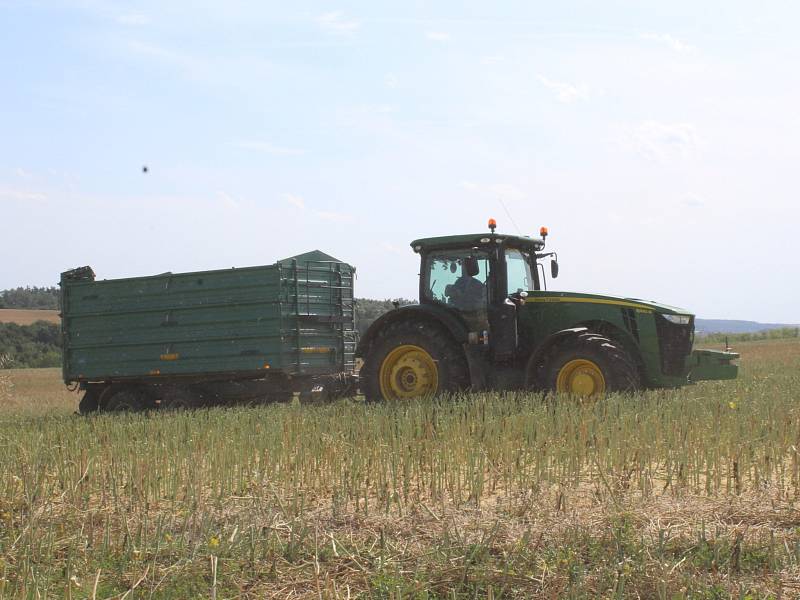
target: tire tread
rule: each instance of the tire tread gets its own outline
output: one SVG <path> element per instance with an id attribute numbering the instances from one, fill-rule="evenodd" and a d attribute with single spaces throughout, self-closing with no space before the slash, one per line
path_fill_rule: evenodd
<path id="1" fill-rule="evenodd" d="M 439 369 L 440 379 L 438 393 L 461 391 L 469 386 L 469 369 L 463 351 L 444 328 L 436 324 L 418 320 L 411 321 L 398 321 L 391 323 L 378 332 L 364 360 L 360 375 L 362 392 L 368 402 L 382 401 L 379 382 L 380 366 L 387 353 L 402 343 L 413 343 L 425 349 L 444 367 Z M 441 378 L 444 374 L 446 381 L 442 382 Z"/>

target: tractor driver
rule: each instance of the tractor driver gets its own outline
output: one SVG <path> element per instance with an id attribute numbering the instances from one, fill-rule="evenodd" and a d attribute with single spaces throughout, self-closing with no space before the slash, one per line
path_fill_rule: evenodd
<path id="1" fill-rule="evenodd" d="M 462 260 L 462 275 L 458 278 L 454 284 L 447 286 L 446 294 L 449 298 L 451 303 L 458 309 L 466 311 L 479 311 L 485 308 L 486 300 L 486 285 L 474 277 L 480 273 L 478 259 L 472 255 Z"/>

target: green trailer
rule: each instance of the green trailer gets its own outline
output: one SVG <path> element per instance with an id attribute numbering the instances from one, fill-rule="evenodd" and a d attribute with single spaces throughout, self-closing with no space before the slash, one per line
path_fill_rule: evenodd
<path id="1" fill-rule="evenodd" d="M 356 338 L 353 289 L 355 268 L 318 250 L 263 266 L 96 281 L 91 267 L 70 270 L 61 275 L 61 292 L 64 382 L 85 390 L 79 411 L 193 407 L 242 402 L 289 401 L 295 392 L 306 394 L 323 390 L 330 395 L 347 394 L 354 384 Z"/>

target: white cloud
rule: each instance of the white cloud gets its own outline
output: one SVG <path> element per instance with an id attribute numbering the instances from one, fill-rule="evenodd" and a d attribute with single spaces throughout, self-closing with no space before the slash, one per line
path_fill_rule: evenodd
<path id="1" fill-rule="evenodd" d="M 118 24 L 129 26 L 142 26 L 147 25 L 151 22 L 149 17 L 145 15 L 137 13 L 130 13 L 117 16 L 116 20 Z"/>
<path id="2" fill-rule="evenodd" d="M 378 115 L 385 115 L 393 113 L 396 111 L 395 107 L 391 105 L 387 104 L 377 104 L 373 105 L 364 105 L 358 108 L 365 113 L 369 114 Z"/>
<path id="3" fill-rule="evenodd" d="M 287 193 L 282 196 L 287 202 L 299 210 L 307 213 L 315 217 L 323 220 L 342 223 L 346 222 L 350 222 L 354 220 L 353 216 L 348 214 L 330 211 L 321 211 L 308 207 L 303 197 L 293 194 Z"/>
<path id="4" fill-rule="evenodd" d="M 523 201 L 527 196 L 523 190 L 513 184 L 507 183 L 494 183 L 488 184 L 469 181 L 461 181 L 460 186 L 463 190 L 483 196 L 487 200 L 496 200 L 498 199 L 516 201 Z"/>
<path id="5" fill-rule="evenodd" d="M 225 207 L 233 209 L 237 209 L 240 207 L 240 203 L 230 194 L 221 190 L 217 192 L 217 197 L 222 203 Z"/>
<path id="6" fill-rule="evenodd" d="M 348 214 L 328 211 L 312 211 L 314 215 L 321 219 L 330 221 L 343 223 L 346 222 L 350 222 L 354 220 L 353 216 Z"/>
<path id="7" fill-rule="evenodd" d="M 293 194 L 288 193 L 283 195 L 283 198 L 290 204 L 301 210 L 306 210 L 305 200 L 301 197 Z"/>
<path id="8" fill-rule="evenodd" d="M 628 142 L 636 151 L 649 160 L 662 161 L 672 157 L 687 158 L 696 154 L 701 146 L 702 141 L 694 125 L 690 123 L 666 123 L 652 120 L 648 120 L 641 123 L 628 131 L 626 137 Z"/>
<path id="9" fill-rule="evenodd" d="M 492 65 L 500 63 L 506 59 L 500 55 L 490 55 L 488 56 L 484 56 L 478 61 L 482 65 Z"/>
<path id="10" fill-rule="evenodd" d="M 707 202 L 705 198 L 697 194 L 693 193 L 687 193 L 683 200 L 683 205 L 684 205 L 690 208 L 700 208 L 705 206 Z"/>
<path id="11" fill-rule="evenodd" d="M 228 86 L 244 91 L 252 90 L 252 81 L 263 81 L 274 75 L 274 64 L 262 56 L 251 54 L 232 55 L 221 53 L 211 55 L 189 52 L 182 48 L 178 50 L 156 43 L 123 37 L 116 42 L 122 50 L 139 59 L 143 59 L 162 67 L 174 69 L 188 79 L 212 85 Z"/>
<path id="12" fill-rule="evenodd" d="M 669 46 L 672 49 L 677 52 L 688 52 L 693 51 L 697 48 L 693 46 L 685 43 L 669 34 L 660 33 L 641 33 L 638 38 L 645 40 L 652 41 Z"/>
<path id="13" fill-rule="evenodd" d="M 445 43 L 451 41 L 451 36 L 448 32 L 432 31 L 425 32 L 425 36 L 428 40 L 439 43 Z"/>
<path id="14" fill-rule="evenodd" d="M 242 140 L 234 143 L 235 146 L 242 149 L 251 150 L 277 155 L 300 155 L 304 153 L 301 149 L 274 145 L 269 142 L 258 140 Z"/>
<path id="15" fill-rule="evenodd" d="M 137 55 L 169 65 L 179 69 L 190 75 L 195 76 L 203 72 L 207 67 L 201 60 L 190 55 L 168 49 L 155 44 L 132 40 L 127 43 L 128 50 Z"/>
<path id="16" fill-rule="evenodd" d="M 351 35 L 359 29 L 361 23 L 355 20 L 346 18 L 344 14 L 340 11 L 333 11 L 319 16 L 316 20 L 319 27 L 325 32 L 334 35 Z"/>
<path id="17" fill-rule="evenodd" d="M 388 88 L 393 89 L 397 88 L 399 85 L 399 78 L 395 75 L 390 73 L 390 74 L 385 75 L 384 79 L 384 83 Z"/>
<path id="18" fill-rule="evenodd" d="M 385 241 L 381 243 L 381 247 L 385 252 L 401 256 L 405 258 L 409 255 L 409 250 L 407 246 L 402 248 Z"/>
<path id="19" fill-rule="evenodd" d="M 539 81 L 547 88 L 554 92 L 558 100 L 563 103 L 572 103 L 579 100 L 587 100 L 589 97 L 589 87 L 585 84 L 580 84 L 576 85 L 564 82 L 554 81 L 542 75 L 538 75 Z"/>
<path id="20" fill-rule="evenodd" d="M 0 187 L 0 200 L 21 201 L 25 202 L 30 201 L 36 202 L 45 200 L 47 199 L 47 195 L 43 193 L 18 188 Z"/>
<path id="21" fill-rule="evenodd" d="M 17 167 L 14 171 L 15 175 L 20 178 L 25 179 L 30 179 L 32 178 L 32 174 L 26 170 L 21 167 Z"/>

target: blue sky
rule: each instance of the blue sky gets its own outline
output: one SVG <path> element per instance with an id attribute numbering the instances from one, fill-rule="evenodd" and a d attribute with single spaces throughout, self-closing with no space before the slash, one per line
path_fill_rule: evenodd
<path id="1" fill-rule="evenodd" d="M 54 284 L 61 270 L 90 263 L 101 278 L 268 263 L 316 247 L 358 266 L 357 295 L 376 298 L 416 295 L 417 259 L 407 244 L 416 237 L 482 230 L 491 215 L 506 232 L 534 234 L 542 224 L 550 228 L 549 248 L 558 251 L 562 273 L 555 287 L 655 299 L 710 317 L 798 323 L 799 261 L 795 250 L 800 126 L 800 45 L 795 30 L 800 10 L 791 2 L 413 2 L 392 3 L 150 2 L 0 0 L 0 248 L 0 287 Z"/>

